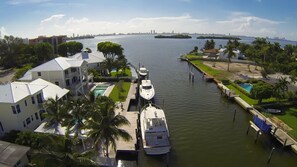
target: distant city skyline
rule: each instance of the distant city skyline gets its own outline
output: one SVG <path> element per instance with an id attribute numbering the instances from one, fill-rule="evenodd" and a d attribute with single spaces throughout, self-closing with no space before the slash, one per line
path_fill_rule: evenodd
<path id="1" fill-rule="evenodd" d="M 159 33 L 165 32 L 184 33 L 227 34 L 236 35 L 268 37 L 272 38 L 276 37 L 297 41 L 297 12 L 296 8 L 297 4 L 297 0 L 201 0 L 127 0 L 125 1 L 119 0 L 18 0 L 4 0 L 0 2 L 0 32 L 1 36 L 10 35 L 26 38 L 35 38 L 42 35 L 50 36 L 55 35 L 62 35 L 73 36 L 73 34 L 85 35 L 90 34 L 132 33 L 149 33 L 153 31 Z"/>

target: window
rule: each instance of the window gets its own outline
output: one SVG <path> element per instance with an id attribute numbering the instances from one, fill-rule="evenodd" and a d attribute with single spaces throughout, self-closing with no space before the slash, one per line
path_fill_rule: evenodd
<path id="1" fill-rule="evenodd" d="M 18 113 L 22 112 L 21 111 L 19 103 L 18 105 L 16 105 L 17 114 Z"/>
<path id="2" fill-rule="evenodd" d="M 25 101 L 25 106 L 27 106 L 27 101 L 25 99 L 24 103 Z"/>
<path id="3" fill-rule="evenodd" d="M 16 111 L 16 110 L 15 106 L 11 106 L 13 113 L 13 114 L 17 114 Z"/>
<path id="4" fill-rule="evenodd" d="M 43 113 L 45 113 L 45 110 L 40 110 L 39 113 L 41 121 L 44 119 Z"/>
<path id="5" fill-rule="evenodd" d="M 70 82 L 68 78 L 66 81 L 66 86 L 69 86 L 70 84 Z"/>
<path id="6" fill-rule="evenodd" d="M 43 103 L 42 97 L 40 93 L 39 95 L 38 93 L 37 98 L 38 103 Z"/>
<path id="7" fill-rule="evenodd" d="M 31 122 L 31 120 L 29 116 L 26 120 L 27 125 L 29 125 Z"/>
<path id="8" fill-rule="evenodd" d="M 33 120 L 33 115 L 31 115 L 31 119 L 33 122 L 34 118 Z"/>
<path id="9" fill-rule="evenodd" d="M 23 127 L 26 127 L 26 123 L 27 122 L 23 121 Z"/>
<path id="10" fill-rule="evenodd" d="M 101 66 L 99 65 L 101 64 L 97 63 L 97 67 Z"/>
<path id="11" fill-rule="evenodd" d="M 55 84 L 59 86 L 59 82 L 55 82 Z"/>
<path id="12" fill-rule="evenodd" d="M 76 72 L 78 70 L 75 68 L 71 68 L 71 72 Z"/>
<path id="13" fill-rule="evenodd" d="M 35 99 L 33 95 L 31 98 L 32 104 L 35 104 Z"/>
<path id="14" fill-rule="evenodd" d="M 0 130 L 3 131 L 4 131 L 1 121 L 0 123 Z"/>
<path id="15" fill-rule="evenodd" d="M 36 111 L 35 116 L 36 120 L 40 119 L 39 118 L 38 113 Z"/>
<path id="16" fill-rule="evenodd" d="M 64 74 L 65 72 L 65 75 L 68 75 L 68 70 L 65 70 Z"/>
<path id="17" fill-rule="evenodd" d="M 38 72 L 38 76 L 41 76 L 41 72 Z"/>

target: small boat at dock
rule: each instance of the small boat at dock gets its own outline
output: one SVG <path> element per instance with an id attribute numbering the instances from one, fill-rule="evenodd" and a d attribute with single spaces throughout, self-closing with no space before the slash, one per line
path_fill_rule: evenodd
<path id="1" fill-rule="evenodd" d="M 152 82 L 151 84 L 151 80 L 143 80 L 142 79 L 141 84 L 139 87 L 139 95 L 144 99 L 149 101 L 149 100 L 153 99 L 155 95 L 155 91 Z"/>
<path id="2" fill-rule="evenodd" d="M 140 67 L 138 72 L 140 76 L 140 77 L 144 78 L 148 76 L 148 70 L 144 67 Z"/>
<path id="3" fill-rule="evenodd" d="M 149 103 L 142 108 L 140 115 L 140 119 L 141 133 L 143 145 L 144 150 L 147 155 L 160 155 L 169 153 L 171 148 L 169 140 L 169 132 L 164 112 L 161 108 L 153 104 Z"/>

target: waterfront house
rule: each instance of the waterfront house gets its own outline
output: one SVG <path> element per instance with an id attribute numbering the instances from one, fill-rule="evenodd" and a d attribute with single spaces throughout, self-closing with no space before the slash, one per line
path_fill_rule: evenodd
<path id="1" fill-rule="evenodd" d="M 28 160 L 27 153 L 29 152 L 30 148 L 25 146 L 15 144 L 3 141 L 0 140 L 0 166 L 3 167 L 22 167 L 27 166 L 29 161 Z"/>
<path id="2" fill-rule="evenodd" d="M 69 90 L 60 88 L 60 87 L 51 83 L 41 79 L 38 79 L 31 82 L 14 82 L 0 86 L 0 136 L 12 130 L 19 130 L 21 131 L 26 130 L 30 130 L 32 131 L 38 127 L 43 121 L 42 113 L 44 113 L 43 102 L 49 98 L 53 98 L 64 99 Z"/>
<path id="3" fill-rule="evenodd" d="M 76 53 L 75 55 L 67 57 L 70 58 L 79 60 L 83 60 L 87 61 L 87 65 L 88 69 L 92 69 L 93 68 L 97 70 L 101 70 L 100 69 L 102 65 L 102 63 L 105 59 L 105 58 L 102 52 L 96 52 L 98 51 L 89 53 L 88 52 L 87 50 L 84 50 L 80 53 Z"/>
<path id="4" fill-rule="evenodd" d="M 88 75 L 87 68 L 87 61 L 68 58 L 62 57 L 58 57 L 36 67 L 26 72 L 23 77 L 18 80 L 23 81 L 31 81 L 35 79 L 41 78 L 52 83 L 57 85 L 63 88 L 69 89 L 72 95 L 77 96 L 86 94 L 90 86 L 93 82 L 93 75 Z"/>
<path id="5" fill-rule="evenodd" d="M 218 53 L 218 49 L 207 49 L 209 50 L 204 50 L 203 52 L 207 57 L 205 58 L 214 59 L 218 59 L 219 57 Z"/>

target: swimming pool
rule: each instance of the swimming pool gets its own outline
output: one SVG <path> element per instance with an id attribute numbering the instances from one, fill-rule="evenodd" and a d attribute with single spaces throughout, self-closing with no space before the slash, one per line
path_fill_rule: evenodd
<path id="1" fill-rule="evenodd" d="M 248 92 L 250 93 L 253 86 L 252 84 L 248 83 L 245 83 L 241 84 L 237 84 Z"/>
<path id="2" fill-rule="evenodd" d="M 94 94 L 95 98 L 98 96 L 103 96 L 106 90 L 109 86 L 107 85 L 97 85 L 95 89 L 94 90 Z"/>

